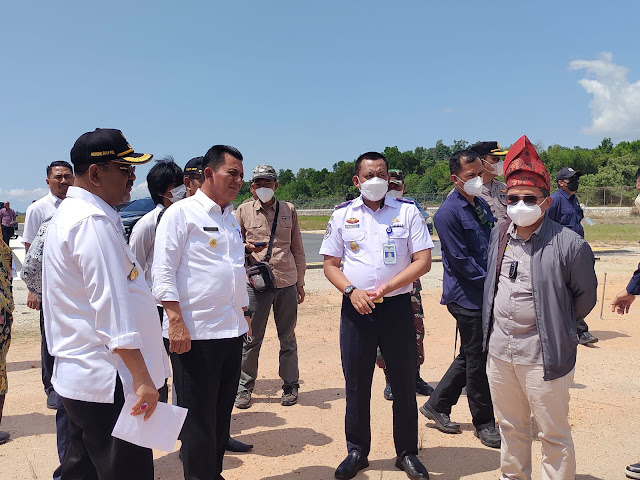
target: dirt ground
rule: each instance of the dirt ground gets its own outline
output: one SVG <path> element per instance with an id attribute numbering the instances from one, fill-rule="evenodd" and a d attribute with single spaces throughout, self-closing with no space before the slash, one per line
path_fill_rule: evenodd
<path id="1" fill-rule="evenodd" d="M 259 376 L 251 409 L 234 411 L 231 428 L 233 437 L 255 445 L 251 453 L 226 455 L 223 474 L 226 479 L 301 480 L 331 479 L 335 469 L 346 453 L 343 425 L 345 398 L 339 351 L 339 295 L 325 280 L 321 270 L 310 270 L 307 275 L 307 298 L 300 308 L 297 331 L 301 379 L 299 404 L 283 408 L 279 402 L 281 382 L 277 374 L 278 345 L 274 324 L 270 322 L 261 357 Z M 640 305 L 633 305 L 631 315 L 622 317 L 612 314 L 607 307 L 613 295 L 625 286 L 640 258 L 640 248 L 631 248 L 628 254 L 600 254 L 596 266 L 600 286 L 597 305 L 587 319 L 592 333 L 601 339 L 594 347 L 580 346 L 574 384 L 572 388 L 570 421 L 577 452 L 577 480 L 606 480 L 624 477 L 624 467 L 640 458 L 635 428 L 640 422 L 640 414 L 636 408 L 640 387 L 640 354 L 635 340 L 640 338 Z M 9 386 L 1 429 L 11 432 L 11 441 L 0 447 L 0 479 L 48 479 L 57 464 L 55 441 L 55 412 L 46 409 L 40 374 L 40 345 L 37 314 L 26 308 L 26 288 L 20 280 L 15 280 L 16 308 L 12 344 L 8 356 Z M 466 400 L 464 396 L 452 412 L 452 418 L 462 423 L 464 431 L 458 435 L 444 435 L 420 414 L 419 420 L 419 456 L 434 479 L 495 479 L 499 477 L 499 451 L 482 446 L 474 436 Z M 426 360 L 421 372 L 424 379 L 435 385 L 450 364 L 454 354 L 454 320 L 440 303 L 442 266 L 436 263 L 429 274 L 423 277 L 426 336 Z M 378 369 L 374 377 L 372 393 L 372 450 L 369 457 L 370 467 L 355 477 L 361 479 L 403 479 L 406 475 L 394 467 L 391 403 L 383 399 L 384 377 Z M 154 451 L 156 479 L 182 479 L 182 467 L 177 453 L 178 443 L 173 453 Z M 539 479 L 540 443 L 536 439 L 533 444 L 534 479 Z M 601 295 L 607 273 L 604 315 L 600 319 Z M 427 398 L 418 396 L 418 406 Z"/>

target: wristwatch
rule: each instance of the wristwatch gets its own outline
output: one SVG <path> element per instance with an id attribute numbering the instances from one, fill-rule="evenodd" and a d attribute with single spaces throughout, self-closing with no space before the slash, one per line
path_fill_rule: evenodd
<path id="1" fill-rule="evenodd" d="M 245 312 L 244 310 L 244 315 L 245 317 L 249 317 L 250 318 L 253 314 L 254 312 L 248 309 Z"/>
<path id="2" fill-rule="evenodd" d="M 350 285 L 346 287 L 344 291 L 344 295 L 347 297 L 350 297 L 351 293 L 357 288 L 353 285 Z"/>

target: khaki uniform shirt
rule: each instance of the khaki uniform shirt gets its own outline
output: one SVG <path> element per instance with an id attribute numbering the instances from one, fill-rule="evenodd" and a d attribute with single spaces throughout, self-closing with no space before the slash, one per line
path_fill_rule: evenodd
<path id="1" fill-rule="evenodd" d="M 276 288 L 283 288 L 293 285 L 304 286 L 304 278 L 306 266 L 306 262 L 301 233 L 295 208 L 291 203 L 280 201 L 279 217 L 275 231 L 271 258 L 269 262 L 273 269 Z M 243 241 L 252 243 L 261 242 L 269 242 L 271 230 L 275 214 L 275 202 L 265 210 L 260 199 L 241 203 L 236 212 L 236 217 L 240 225 Z M 264 261 L 267 251 L 267 247 L 259 253 L 252 253 L 251 256 L 254 261 Z"/>
<path id="2" fill-rule="evenodd" d="M 499 181 L 494 178 L 491 182 L 483 184 L 481 196 L 489 205 L 492 212 L 500 224 L 507 217 L 506 208 L 506 202 L 507 188 L 505 183 Z"/>
<path id="3" fill-rule="evenodd" d="M 531 254 L 532 250 L 531 239 L 524 241 L 514 232 L 514 227 L 512 223 L 508 231 L 509 238 L 502 262 L 493 311 L 494 320 L 493 327 L 489 342 L 489 353 L 493 356 L 505 361 L 521 365 L 542 364 L 541 344 L 537 327 L 531 279 Z M 518 261 L 516 278 L 509 278 L 509 273 L 512 263 Z M 532 234 L 538 234 L 538 230 Z"/>

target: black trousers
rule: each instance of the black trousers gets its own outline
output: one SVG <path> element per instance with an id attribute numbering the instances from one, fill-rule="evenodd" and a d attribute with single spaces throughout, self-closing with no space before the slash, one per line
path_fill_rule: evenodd
<path id="1" fill-rule="evenodd" d="M 371 441 L 370 412 L 371 385 L 375 366 L 378 345 L 386 362 L 387 373 L 394 396 L 393 405 L 393 436 L 397 455 L 418 454 L 418 433 L 417 410 L 415 391 L 417 356 L 415 345 L 415 329 L 410 297 L 409 293 L 393 297 L 385 298 L 383 303 L 379 303 L 371 314 L 362 315 L 355 310 L 348 298 L 343 299 L 341 315 L 340 338 L 341 357 L 346 387 L 346 404 L 345 429 L 348 451 L 358 450 L 365 458 L 369 455 Z"/>
<path id="2" fill-rule="evenodd" d="M 110 436 L 124 403 L 124 397 L 122 384 L 118 375 L 113 404 L 88 402 L 62 398 L 62 402 L 67 412 L 69 419 L 70 445 L 62 466 L 62 480 L 154 480 L 153 456 L 151 450 Z"/>
<path id="3" fill-rule="evenodd" d="M 9 246 L 9 242 L 14 233 L 15 228 L 11 227 L 8 227 L 3 225 L 1 226 L 3 242 L 8 246 Z"/>
<path id="4" fill-rule="evenodd" d="M 50 392 L 54 390 L 51 381 L 54 364 L 54 357 L 49 352 L 47 346 L 42 307 L 40 309 L 40 320 L 41 342 L 41 363 L 42 381 L 46 395 L 49 395 Z"/>
<path id="5" fill-rule="evenodd" d="M 577 319 L 576 323 L 577 335 L 579 336 L 583 333 L 588 332 L 588 326 L 585 321 L 584 319 Z"/>
<path id="6" fill-rule="evenodd" d="M 221 339 L 203 340 L 191 340 L 191 351 L 183 354 L 170 353 L 173 370 L 174 386 L 178 405 L 189 409 L 181 434 L 184 476 L 185 480 L 218 480 L 221 476 L 225 447 L 229 437 L 230 421 L 240 375 L 243 337 Z"/>
<path id="7" fill-rule="evenodd" d="M 495 426 L 495 421 L 492 401 L 486 372 L 487 354 L 483 350 L 482 342 L 483 341 L 481 310 L 468 310 L 454 303 L 446 306 L 456 320 L 458 330 L 460 334 L 460 351 L 428 400 L 429 405 L 439 412 L 449 414 L 461 395 L 462 389 L 466 386 L 468 402 L 474 426 L 479 429 Z"/>

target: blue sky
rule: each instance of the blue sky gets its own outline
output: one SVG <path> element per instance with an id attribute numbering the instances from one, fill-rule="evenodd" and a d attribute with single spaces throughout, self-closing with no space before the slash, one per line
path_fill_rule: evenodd
<path id="1" fill-rule="evenodd" d="M 53 160 L 69 160 L 69 151 L 78 136 L 97 127 L 120 128 L 136 151 L 153 153 L 157 158 L 170 153 L 182 165 L 215 143 L 236 145 L 245 155 L 245 178 L 258 163 L 269 163 L 278 168 L 329 168 L 339 160 L 351 161 L 362 152 L 397 145 L 401 150 L 433 146 L 437 140 L 496 140 L 507 146 L 523 134 L 541 144 L 594 147 L 607 135 L 616 141 L 640 139 L 640 58 L 636 30 L 640 7 L 636 2 L 554 1 L 524 2 L 426 1 L 189 1 L 69 1 L 59 2 L 2 2 L 0 9 L 0 48 L 2 63 L 0 86 L 0 160 L 1 164 L 0 195 L 20 210 L 45 193 L 45 166 Z M 138 169 L 137 196 L 144 194 L 147 166 Z"/>

